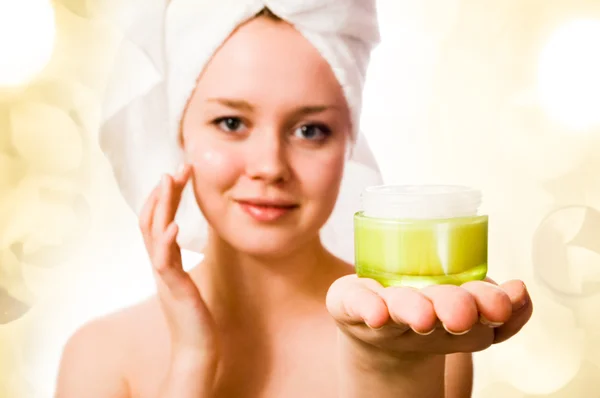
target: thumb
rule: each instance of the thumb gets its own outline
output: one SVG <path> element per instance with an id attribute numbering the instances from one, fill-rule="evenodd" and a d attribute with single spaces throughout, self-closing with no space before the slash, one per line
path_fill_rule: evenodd
<path id="1" fill-rule="evenodd" d="M 359 278 L 355 275 L 348 275 L 337 280 L 333 283 L 328 292 L 326 303 L 328 310 L 334 319 L 340 324 L 348 326 L 366 324 L 372 328 L 380 328 L 389 321 L 389 312 L 386 304 L 383 298 L 378 294 L 383 287 L 375 281 L 367 278 Z"/>

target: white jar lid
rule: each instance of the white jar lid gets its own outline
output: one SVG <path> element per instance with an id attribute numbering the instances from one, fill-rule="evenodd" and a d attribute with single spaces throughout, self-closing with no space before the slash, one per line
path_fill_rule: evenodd
<path id="1" fill-rule="evenodd" d="M 440 219 L 477 216 L 482 199 L 481 191 L 466 186 L 450 185 L 381 185 L 367 188 L 362 194 L 363 214 L 367 217 L 387 219 Z"/>

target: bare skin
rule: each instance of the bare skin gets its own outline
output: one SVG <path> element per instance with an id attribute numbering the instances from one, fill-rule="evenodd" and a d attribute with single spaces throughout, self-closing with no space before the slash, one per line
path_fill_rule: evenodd
<path id="1" fill-rule="evenodd" d="M 207 382 L 199 383 L 204 390 L 194 397 L 301 397 L 306 396 L 325 397 L 338 396 L 341 388 L 337 375 L 340 369 L 340 349 L 339 328 L 324 303 L 346 279 L 352 279 L 351 267 L 325 252 L 320 264 L 330 271 L 322 280 L 286 303 L 279 302 L 269 306 L 265 301 L 263 308 L 257 307 L 255 299 L 248 297 L 239 301 L 226 300 L 212 287 L 220 285 L 210 264 L 202 264 L 187 274 L 182 269 L 177 244 L 172 240 L 166 240 L 165 252 L 172 252 L 176 257 L 165 256 L 163 265 L 158 258 L 160 250 L 153 252 L 159 295 L 139 305 L 89 324 L 71 339 L 66 349 L 59 379 L 57 397 L 67 397 L 83 395 L 90 397 L 157 397 L 173 370 L 181 375 L 196 375 Z M 447 355 L 445 397 L 470 397 L 472 370 L 469 354 Z M 193 323 L 182 333 L 195 332 L 177 341 L 172 338 L 177 334 L 169 317 L 180 315 L 177 322 L 186 322 L 186 306 L 193 302 L 193 297 L 185 294 L 184 278 L 191 283 L 194 292 L 205 292 L 201 298 L 202 312 L 196 308 L 187 315 L 212 318 Z M 386 327 L 375 331 L 368 327 L 363 319 L 361 328 L 375 332 L 385 339 L 407 325 L 403 322 L 385 321 Z M 218 349 L 218 360 L 202 363 L 195 355 L 211 352 L 214 344 Z M 167 225 L 171 225 L 176 205 L 163 207 Z M 489 330 L 488 325 L 473 324 L 463 327 L 472 330 Z M 187 349 L 191 354 L 174 363 L 174 352 L 184 353 Z M 167 286 L 176 273 L 182 273 L 177 285 Z M 393 313 L 407 318 L 415 311 L 399 310 Z M 431 335 L 441 334 L 452 337 L 439 326 Z M 228 281 L 238 286 L 243 278 L 234 278 Z M 530 306 L 517 317 L 531 315 Z M 161 217 L 159 208 L 154 215 L 155 220 Z M 412 354 L 408 354 L 411 366 L 421 361 L 412 362 Z M 495 336 L 502 340 L 502 328 Z M 175 203 L 167 197 L 162 203 Z M 177 301 L 178 309 L 169 308 Z M 293 289 L 289 289 L 291 298 L 295 296 Z M 172 185 L 168 191 L 177 190 Z M 457 334 L 466 335 L 461 329 Z M 196 344 L 204 346 L 200 351 Z M 86 358 L 94 358 L 93 364 Z"/>
<path id="2" fill-rule="evenodd" d="M 221 369 L 213 397 L 264 397 L 337 397 L 338 393 L 337 327 L 323 305 L 316 304 L 306 308 L 309 315 L 303 318 L 287 318 L 281 323 L 279 331 L 270 335 L 257 329 L 256 325 L 250 318 L 222 333 L 220 345 L 227 350 L 221 353 Z M 157 297 L 153 297 L 143 303 L 90 323 L 80 330 L 71 340 L 65 351 L 57 392 L 57 398 L 84 395 L 88 397 L 140 398 L 155 397 L 169 369 L 170 355 L 169 330 Z M 449 398 L 470 396 L 472 373 L 470 354 L 456 354 L 448 356 L 446 384 Z M 93 357 L 95 361 L 89 362 L 88 357 Z"/>
<path id="3" fill-rule="evenodd" d="M 150 196 L 140 216 L 140 225 L 157 285 L 156 298 L 84 326 L 69 341 L 65 349 L 57 386 L 57 398 L 151 398 L 292 397 L 465 398 L 471 395 L 472 369 L 470 354 L 512 337 L 528 320 L 533 309 L 523 282 L 511 281 L 498 286 L 491 281 L 472 282 L 461 286 L 434 286 L 419 290 L 404 288 L 384 288 L 373 280 L 354 277 L 352 267 L 325 251 L 318 234 L 335 205 L 342 178 L 351 123 L 343 92 L 328 64 L 306 40 L 288 24 L 259 18 L 238 29 L 214 56 L 201 75 L 182 124 L 182 144 L 188 166 L 175 176 L 167 175 Z M 185 183 L 192 182 L 199 207 L 211 225 L 203 263 L 189 273 L 183 272 L 174 217 Z M 266 211 L 263 201 L 273 201 L 290 210 L 277 219 L 265 220 L 256 214 Z"/>

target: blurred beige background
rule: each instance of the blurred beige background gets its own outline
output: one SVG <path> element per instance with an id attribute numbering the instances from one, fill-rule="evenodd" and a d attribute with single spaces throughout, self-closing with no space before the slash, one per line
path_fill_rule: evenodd
<path id="1" fill-rule="evenodd" d="M 600 51 L 600 3 L 596 0 L 420 0 L 380 0 L 383 42 L 374 55 L 366 91 L 363 127 L 388 183 L 458 182 L 483 188 L 485 212 L 490 215 L 490 275 L 497 280 L 524 278 L 536 303 L 533 321 L 515 339 L 476 355 L 475 397 L 496 398 L 552 397 L 600 398 L 600 182 Z M 77 326 L 89 319 L 132 303 L 151 293 L 153 284 L 133 214 L 125 205 L 95 140 L 105 82 L 124 34 L 109 21 L 135 9 L 140 0 L 23 0 L 0 2 L 0 282 L 0 397 L 51 397 L 62 345 Z"/>

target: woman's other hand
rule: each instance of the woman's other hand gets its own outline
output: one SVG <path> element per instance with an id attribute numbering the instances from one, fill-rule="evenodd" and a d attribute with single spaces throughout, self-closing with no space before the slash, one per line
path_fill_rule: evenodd
<path id="1" fill-rule="evenodd" d="M 444 357 L 448 354 L 477 352 L 508 339 L 517 333 L 530 319 L 533 308 L 529 295 L 523 282 L 514 280 L 499 286 L 490 280 L 468 282 L 461 286 L 439 285 L 418 289 L 406 287 L 384 287 L 374 280 L 351 275 L 340 278 L 332 285 L 327 295 L 327 308 L 336 321 L 341 332 L 343 366 L 351 372 L 364 375 L 370 371 L 392 374 L 391 382 L 402 386 L 400 374 L 409 375 L 414 382 L 414 396 L 434 396 L 441 393 L 433 380 L 441 379 L 443 389 L 443 373 L 436 379 L 436 371 L 444 372 Z M 432 391 L 421 393 L 428 377 Z M 407 379 L 403 388 L 406 392 L 411 381 Z M 380 379 L 375 385 L 381 385 L 384 381 Z M 422 383 L 418 382 L 422 375 Z"/>

